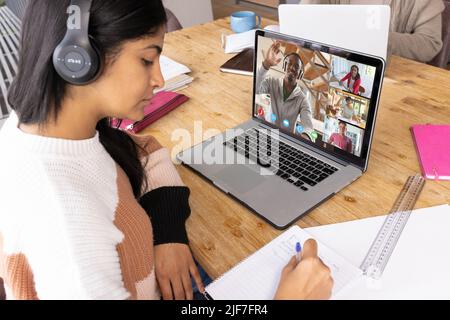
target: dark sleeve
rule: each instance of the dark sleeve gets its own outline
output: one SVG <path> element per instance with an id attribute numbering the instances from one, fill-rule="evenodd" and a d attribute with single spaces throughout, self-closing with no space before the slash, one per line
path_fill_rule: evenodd
<path id="1" fill-rule="evenodd" d="M 185 226 L 186 221 L 190 215 L 189 196 L 191 191 L 186 187 L 162 187 L 151 191 L 142 196 L 139 202 L 151 219 L 154 236 L 154 245 L 170 243 L 178 243 L 187 244 L 189 243 Z"/>

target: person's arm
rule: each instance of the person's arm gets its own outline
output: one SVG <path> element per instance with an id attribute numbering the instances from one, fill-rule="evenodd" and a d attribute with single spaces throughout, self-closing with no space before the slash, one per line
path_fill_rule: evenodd
<path id="1" fill-rule="evenodd" d="M 352 141 L 349 137 L 348 139 L 347 150 L 347 152 L 352 153 Z"/>
<path id="2" fill-rule="evenodd" d="M 335 134 L 332 134 L 329 139 L 328 144 L 333 144 L 334 142 L 334 140 Z"/>
<path id="3" fill-rule="evenodd" d="M 279 56 L 281 51 L 280 50 L 281 44 L 278 40 L 272 43 L 266 53 L 263 49 L 262 51 L 263 61 L 261 66 L 258 68 L 256 76 L 256 94 L 271 94 L 270 89 L 271 86 L 269 81 L 272 79 L 266 78 L 267 74 L 271 67 L 278 65 L 282 60 Z"/>
<path id="4" fill-rule="evenodd" d="M 314 129 L 313 125 L 312 116 L 311 106 L 309 102 L 309 100 L 307 96 L 305 96 L 301 103 L 300 110 L 300 117 L 303 128 L 304 126 L 305 132 L 311 133 Z"/>
<path id="5" fill-rule="evenodd" d="M 413 34 L 405 33 L 391 32 L 389 41 L 390 51 L 391 54 L 400 56 L 422 62 L 429 62 L 438 55 L 442 48 L 442 15 L 440 14 L 429 20 L 424 22 L 416 26 Z"/>
<path id="6" fill-rule="evenodd" d="M 188 201 L 189 195 L 189 190 L 182 181 L 170 157 L 169 149 L 164 148 L 153 136 L 139 136 L 129 134 L 138 146 L 139 156 L 144 167 L 146 176 L 146 183 L 142 192 L 143 195 L 139 201 L 149 216 L 152 220 L 154 231 L 154 239 L 155 245 L 169 243 L 181 243 L 188 244 L 187 234 L 185 228 L 185 223 L 190 214 L 190 210 Z"/>
<path id="7" fill-rule="evenodd" d="M 270 86 L 268 79 L 266 77 L 268 70 L 262 65 L 258 68 L 256 76 L 256 94 L 270 94 L 269 90 Z"/>
<path id="8" fill-rule="evenodd" d="M 355 108 L 353 108 L 352 120 L 358 122 L 359 118 L 358 114 Z"/>
<path id="9" fill-rule="evenodd" d="M 100 210 L 96 201 L 105 201 L 105 199 L 95 199 L 95 195 L 85 195 L 83 190 L 76 189 L 69 192 L 73 203 L 67 204 L 67 191 L 55 190 L 55 203 L 47 203 L 48 207 L 57 219 L 53 219 L 51 228 L 33 239 L 27 239 L 26 244 L 23 248 L 23 253 L 11 256 L 9 261 L 14 261 L 9 267 L 16 268 L 14 272 L 19 276 L 13 279 L 12 286 L 28 283 L 30 275 L 34 281 L 33 295 L 21 296 L 22 292 L 14 292 L 15 299 L 68 300 L 122 300 L 138 298 L 131 294 L 125 286 L 123 267 L 123 260 L 129 258 L 120 255 L 119 246 L 124 242 L 124 233 L 115 225 L 114 216 Z M 142 266 L 146 278 L 150 277 L 152 272 L 150 267 Z M 78 201 L 86 197 L 88 201 Z M 40 227 L 38 222 L 35 228 Z M 50 220 L 49 216 L 44 219 Z"/>
<path id="10" fill-rule="evenodd" d="M 348 73 L 345 77 L 340 80 L 340 82 L 343 82 L 349 79 L 350 79 L 351 75 L 351 73 Z"/>
<path id="11" fill-rule="evenodd" d="M 190 214 L 189 197 L 190 191 L 184 184 L 171 160 L 169 151 L 161 146 L 157 140 L 151 136 L 142 137 L 130 135 L 140 148 L 140 156 L 144 165 L 147 181 L 147 185 L 139 202 L 151 219 L 154 234 L 155 256 L 155 267 L 156 275 L 164 299 L 192 299 L 192 287 L 190 279 L 190 275 L 194 278 L 198 288 L 203 292 L 203 284 L 188 244 L 189 244 L 185 224 Z"/>

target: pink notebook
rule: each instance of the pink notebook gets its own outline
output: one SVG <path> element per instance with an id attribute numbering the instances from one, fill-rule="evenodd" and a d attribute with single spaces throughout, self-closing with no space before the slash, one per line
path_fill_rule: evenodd
<path id="1" fill-rule="evenodd" d="M 428 179 L 443 180 L 450 180 L 450 125 L 416 125 L 411 128 L 421 166 L 423 176 Z"/>
<path id="2" fill-rule="evenodd" d="M 131 120 L 125 119 L 118 119 L 116 118 L 112 119 L 111 126 L 123 130 L 130 131 L 134 133 L 139 133 L 151 124 L 153 123 L 188 100 L 189 98 L 185 95 L 173 92 L 166 91 L 162 91 L 155 95 L 152 99 L 150 103 L 145 109 L 145 116 L 143 120 L 135 122 Z"/>

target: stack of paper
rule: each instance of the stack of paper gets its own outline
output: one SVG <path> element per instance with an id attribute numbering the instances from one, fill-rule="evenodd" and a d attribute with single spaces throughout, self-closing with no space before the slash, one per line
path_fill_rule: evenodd
<path id="1" fill-rule="evenodd" d="M 245 32 L 232 34 L 230 35 L 222 34 L 222 46 L 225 53 L 229 54 L 234 53 L 238 53 L 248 48 L 254 48 L 255 42 L 255 36 L 256 30 L 250 30 Z M 279 25 L 269 25 L 264 28 L 264 30 L 279 32 Z"/>
<path id="2" fill-rule="evenodd" d="M 251 48 L 254 47 L 255 37 L 255 30 L 251 30 L 246 32 L 229 35 L 228 36 L 222 35 L 222 45 L 225 53 L 238 53 L 242 51 L 247 48 Z"/>
<path id="3" fill-rule="evenodd" d="M 187 87 L 194 79 L 186 74 L 183 74 L 166 81 L 165 86 L 164 88 L 155 90 L 155 94 L 161 91 L 170 91 L 175 92 L 183 89 Z"/>
<path id="4" fill-rule="evenodd" d="M 155 94 L 162 91 L 178 91 L 187 87 L 195 78 L 186 75 L 192 71 L 188 67 L 173 60 L 165 56 L 161 56 L 160 61 L 162 73 L 165 81 L 165 87 L 155 90 Z"/>

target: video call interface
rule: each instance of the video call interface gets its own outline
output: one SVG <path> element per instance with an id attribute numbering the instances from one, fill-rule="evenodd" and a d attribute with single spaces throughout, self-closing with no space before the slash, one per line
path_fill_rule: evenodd
<path id="1" fill-rule="evenodd" d="M 255 116 L 274 125 L 280 129 L 310 141 L 321 147 L 335 152 L 337 148 L 357 157 L 361 157 L 376 71 L 375 67 L 351 61 L 339 56 L 307 48 L 298 43 L 287 42 L 259 36 L 257 57 L 256 78 Z"/>

